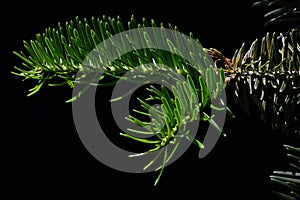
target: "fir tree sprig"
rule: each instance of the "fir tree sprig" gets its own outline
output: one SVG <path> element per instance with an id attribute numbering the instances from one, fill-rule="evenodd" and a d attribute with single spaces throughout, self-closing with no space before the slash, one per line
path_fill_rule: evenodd
<path id="1" fill-rule="evenodd" d="M 286 147 L 287 154 L 286 154 L 290 161 L 289 166 L 290 171 L 273 171 L 273 175 L 270 175 L 270 179 L 274 185 L 275 186 L 276 185 L 272 191 L 272 193 L 284 200 L 299 200 L 300 198 L 300 148 L 295 146 L 288 145 L 284 145 L 285 149 Z"/>
<path id="2" fill-rule="evenodd" d="M 298 139 L 300 138 L 300 131 L 299 127 L 300 115 L 300 63 L 300 30 L 294 29 L 287 35 L 273 33 L 273 34 L 268 33 L 261 39 L 256 39 L 247 51 L 244 43 L 241 48 L 236 51 L 229 65 L 226 65 L 227 71 L 230 75 L 231 79 L 228 89 L 232 89 L 234 98 L 237 105 L 246 113 L 250 113 L 250 104 L 256 105 L 261 114 L 261 119 L 272 126 L 273 130 L 279 132 L 283 132 L 290 136 L 292 135 Z"/>
<path id="3" fill-rule="evenodd" d="M 280 29 L 281 31 L 285 35 L 289 33 L 291 29 L 300 29 L 300 1 L 298 0 L 262 0 L 256 2 L 252 4 L 252 7 L 259 7 L 263 8 L 265 13 L 264 16 L 265 21 L 264 26 L 271 29 L 276 29 L 276 30 Z"/>
<path id="4" fill-rule="evenodd" d="M 103 87 L 115 84 L 118 80 L 131 81 L 135 82 L 154 73 L 165 74 L 166 80 L 172 78 L 174 83 L 169 90 L 164 87 L 158 88 L 151 86 L 147 89 L 152 95 L 146 99 L 138 98 L 143 110 L 134 110 L 134 112 L 150 117 L 151 121 L 144 121 L 134 116 L 127 116 L 129 121 L 142 128 L 138 130 L 128 129 L 128 131 L 139 136 L 134 136 L 128 133 L 121 133 L 121 135 L 137 142 L 154 145 L 149 150 L 132 156 L 142 155 L 162 149 L 164 153 L 157 156 L 163 156 L 162 162 L 157 169 L 161 171 L 155 183 L 157 184 L 165 165 L 172 157 L 182 139 L 186 139 L 203 149 L 201 141 L 191 137 L 187 125 L 196 121 L 209 121 L 220 133 L 224 133 L 207 110 L 214 109 L 231 111 L 222 104 L 220 94 L 225 89 L 225 77 L 223 69 L 217 69 L 207 58 L 196 55 L 189 55 L 195 59 L 203 59 L 200 66 L 193 66 L 182 57 L 181 51 L 175 47 L 189 45 L 188 39 L 186 45 L 177 40 L 180 44 L 173 44 L 171 40 L 164 41 L 169 48 L 169 52 L 164 50 L 147 48 L 143 49 L 137 49 L 123 55 L 118 53 L 118 49 L 127 48 L 121 44 L 114 45 L 117 59 L 108 65 L 103 65 L 103 61 L 91 60 L 92 65 L 85 65 L 87 55 L 102 42 L 114 35 L 132 29 L 146 27 L 164 27 L 164 24 L 157 25 L 153 19 L 149 23 L 145 18 L 138 22 L 133 15 L 126 27 L 120 17 L 114 18 L 104 16 L 101 18 L 94 18 L 81 20 L 77 17 L 75 21 L 66 22 L 63 26 L 60 22 L 57 28 L 47 28 L 44 33 L 36 35 L 36 39 L 29 42 L 24 41 L 25 52 L 14 52 L 23 62 L 21 67 L 15 67 L 14 74 L 22 77 L 26 80 L 32 79 L 38 82 L 30 91 L 29 96 L 39 91 L 44 85 L 55 86 L 69 85 L 72 89 L 77 82 L 87 87 L 96 86 Z M 157 42 L 144 33 L 141 39 L 150 43 Z M 109 57 L 108 52 L 98 48 L 96 53 Z M 122 39 L 134 46 L 134 40 L 128 36 Z M 153 108 L 151 101 L 158 100 L 161 106 L 157 108 Z M 81 92 L 67 102 L 75 101 L 85 92 Z M 128 72 L 133 73 L 129 80 L 122 75 Z M 172 27 L 169 23 L 168 28 L 178 32 L 178 27 Z M 145 170 L 158 159 L 154 158 L 145 168 Z M 99 70 L 103 72 L 100 77 L 94 74 Z M 142 137 L 146 134 L 153 135 L 150 139 Z M 122 100 L 123 96 L 110 100 L 113 101 Z M 179 75 L 183 76 L 185 80 L 175 78 Z M 171 70 L 162 66 L 171 66 Z M 86 77 L 90 77 L 91 80 L 86 81 Z M 214 105 L 214 100 L 220 104 Z M 194 39 L 192 33 L 190 38 Z"/>

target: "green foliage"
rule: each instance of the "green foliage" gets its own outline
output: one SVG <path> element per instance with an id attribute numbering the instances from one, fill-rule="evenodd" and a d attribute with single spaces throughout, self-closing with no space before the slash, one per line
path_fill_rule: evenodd
<path id="1" fill-rule="evenodd" d="M 236 104 L 246 113 L 250 113 L 250 105 L 256 105 L 260 112 L 262 120 L 270 124 L 275 131 L 283 132 L 286 134 L 300 139 L 300 132 L 299 127 L 300 115 L 299 116 L 300 105 L 300 30 L 292 30 L 289 35 L 285 36 L 274 33 L 272 35 L 268 33 L 260 40 L 256 39 L 251 45 L 248 51 L 245 50 L 245 44 L 242 44 L 241 48 L 235 52 L 230 65 L 226 67 L 232 79 L 229 88 L 232 90 Z"/>
<path id="2" fill-rule="evenodd" d="M 300 1 L 298 0 L 261 0 L 251 5 L 255 7 L 259 6 L 265 10 L 264 19 L 265 17 L 265 22 L 264 26 L 270 28 L 270 27 L 278 29 L 285 29 L 285 31 L 281 31 L 288 33 L 292 28 L 299 29 L 300 27 Z"/>
<path id="3" fill-rule="evenodd" d="M 290 141 L 294 141 L 296 145 L 300 140 L 300 50 L 300 30 L 293 30 L 286 35 L 281 34 L 278 36 L 275 32 L 271 36 L 269 32 L 261 39 L 256 39 L 247 51 L 244 42 L 239 50 L 237 50 L 231 60 L 224 57 L 221 52 L 213 48 L 205 49 L 215 61 L 217 66 L 224 68 L 225 74 L 230 80 L 226 88 L 228 92 L 234 100 L 235 104 L 245 113 L 250 114 L 256 114 L 255 106 L 260 112 L 260 116 L 262 120 L 271 126 L 276 133 L 285 133 L 286 138 Z M 288 152 L 287 157 L 291 160 L 289 171 L 274 171 L 270 178 L 273 184 L 272 191 L 279 199 L 290 200 L 300 200 L 300 151 L 299 146 L 284 145 Z"/>
<path id="4" fill-rule="evenodd" d="M 272 190 L 272 193 L 284 200 L 299 200 L 300 198 L 300 148 L 298 147 L 288 145 L 284 145 L 288 153 L 287 152 L 287 157 L 288 157 L 290 161 L 289 165 L 290 171 L 274 171 L 272 175 L 270 177 L 271 181 L 277 186 L 279 186 L 277 188 Z"/>
<path id="5" fill-rule="evenodd" d="M 145 32 L 141 39 L 147 43 L 166 42 L 169 51 L 149 48 L 141 49 L 136 49 L 121 56 L 117 49 L 125 49 L 127 45 L 115 44 L 117 58 L 110 65 L 102 66 L 100 62 L 96 67 L 83 65 L 87 56 L 98 44 L 123 31 L 143 27 L 164 27 L 163 23 L 158 26 L 153 19 L 149 22 L 143 18 L 140 23 L 132 16 L 126 27 L 120 17 L 114 18 L 104 16 L 100 19 L 93 18 L 89 20 L 85 19 L 81 21 L 78 17 L 75 21 L 66 22 L 63 26 L 60 22 L 57 28 L 47 28 L 44 33 L 36 35 L 36 39 L 29 42 L 24 41 L 25 52 L 14 52 L 23 62 L 23 67 L 15 67 L 14 74 L 28 79 L 36 80 L 38 84 L 30 90 L 29 96 L 37 92 L 46 84 L 50 86 L 59 86 L 68 85 L 72 88 L 75 83 L 81 83 L 87 87 L 96 86 L 103 87 L 114 84 L 118 81 L 141 81 L 145 77 L 158 73 L 164 75 L 166 84 L 169 78 L 176 83 L 168 87 L 157 88 L 150 84 L 148 91 L 150 95 L 148 99 L 138 98 L 143 110 L 132 110 L 137 114 L 149 117 L 151 121 L 143 120 L 139 117 L 133 116 L 126 117 L 129 121 L 142 128 L 138 130 L 129 129 L 127 131 L 141 136 L 136 136 L 126 133 L 121 133 L 121 135 L 138 142 L 153 145 L 149 150 L 132 156 L 141 156 L 162 149 L 164 153 L 157 155 L 163 157 L 162 162 L 158 168 L 160 172 L 155 184 L 157 183 L 167 162 L 172 158 L 182 139 L 187 139 L 200 148 L 204 148 L 202 142 L 191 137 L 187 126 L 193 122 L 206 121 L 212 124 L 219 132 L 224 133 L 207 110 L 213 109 L 231 111 L 221 104 L 220 93 L 225 89 L 225 78 L 223 69 L 216 69 L 204 55 L 202 66 L 193 66 L 182 57 L 182 53 L 175 47 L 189 45 L 188 39 L 186 44 L 181 44 L 179 39 L 175 41 L 179 44 L 173 44 L 171 40 L 163 41 L 155 41 Z M 100 70 L 99 66 L 104 73 L 100 76 L 92 76 L 88 82 L 81 77 L 86 77 Z M 122 40 L 135 45 L 134 39 L 128 36 Z M 84 90 L 68 101 L 74 101 L 83 94 Z M 97 49 L 99 54 L 108 56 L 106 51 L 102 49 Z M 145 166 L 145 170 L 156 161 L 157 157 Z M 159 102 L 160 107 L 154 108 L 152 102 Z M 110 101 L 122 100 L 126 94 Z M 168 28 L 178 31 L 177 27 L 172 27 L 169 23 Z M 122 77 L 127 72 L 133 73 L 128 77 Z M 144 138 L 145 135 L 154 135 L 150 138 Z M 189 56 L 197 58 L 198 54 Z M 177 77 L 184 77 L 183 80 Z M 172 67 L 170 69 L 163 66 Z M 77 76 L 79 71 L 81 76 Z M 215 106 L 212 102 L 217 102 Z M 172 144 L 172 148 L 167 146 Z M 99 62 L 94 60 L 90 62 Z"/>
<path id="6" fill-rule="evenodd" d="M 100 66 L 104 73 L 100 76 L 92 76 L 90 81 L 84 82 L 82 77 L 88 77 L 99 69 L 83 65 L 85 58 L 99 44 L 114 35 L 126 30 L 145 27 L 164 27 L 163 23 L 157 26 L 156 21 L 143 19 L 139 22 L 133 16 L 127 24 L 123 23 L 120 17 L 114 18 L 104 16 L 101 18 L 95 18 L 71 21 L 64 24 L 59 23 L 57 28 L 47 28 L 43 34 L 37 34 L 35 39 L 28 42 L 24 41 L 24 51 L 14 52 L 22 61 L 22 66 L 16 66 L 13 73 L 27 80 L 35 80 L 36 84 L 29 92 L 29 96 L 39 91 L 44 85 L 55 86 L 69 85 L 72 89 L 77 82 L 91 88 L 95 86 L 102 87 L 116 84 L 119 80 L 128 81 L 139 81 L 152 74 L 159 73 L 165 75 L 165 84 L 170 78 L 177 84 L 158 87 L 151 85 L 146 89 L 150 95 L 146 98 L 138 98 L 141 109 L 132 109 L 136 115 L 129 115 L 126 119 L 142 128 L 140 130 L 128 129 L 128 133 L 121 133 L 122 136 L 140 143 L 150 145 L 149 150 L 132 156 L 141 156 L 155 151 L 162 150 L 158 155 L 145 166 L 145 170 L 158 161 L 158 156 L 163 158 L 157 170 L 160 170 L 156 183 L 160 178 L 164 168 L 180 145 L 183 139 L 189 140 L 200 148 L 204 147 L 201 141 L 191 137 L 188 127 L 191 123 L 202 121 L 208 122 L 224 135 L 222 128 L 218 126 L 210 112 L 211 109 L 226 110 L 232 117 L 233 115 L 228 108 L 222 104 L 221 94 L 225 87 L 232 92 L 236 104 L 246 113 L 250 113 L 252 105 L 256 105 L 264 121 L 271 124 L 274 130 L 291 134 L 299 140 L 300 72 L 300 31 L 294 30 L 288 35 L 267 34 L 260 40 L 255 40 L 246 52 L 244 43 L 236 52 L 231 60 L 224 57 L 221 52 L 214 49 L 203 49 L 216 61 L 214 66 L 210 63 L 207 57 L 202 58 L 203 62 L 201 66 L 193 66 L 182 57 L 182 53 L 175 47 L 190 44 L 172 43 L 170 40 L 166 41 L 170 51 L 149 48 L 145 49 L 137 49 L 123 55 L 117 51 L 127 46 L 115 45 L 117 58 L 110 65 Z M 296 199 L 298 194 L 293 188 L 295 183 L 286 183 L 287 179 L 281 178 L 274 175 L 271 179 L 293 189 L 291 195 Z M 149 43 L 156 42 L 145 32 L 142 39 Z M 72 102 L 85 93 L 82 91 L 67 102 Z M 129 91 L 124 95 L 111 100 L 112 102 L 120 100 L 133 91 Z M 127 37 L 123 39 L 135 44 L 133 38 Z M 130 78 L 122 76 L 128 72 L 133 73 Z M 178 27 L 172 27 L 169 23 L 168 28 L 178 31 Z M 101 54 L 106 55 L 104 49 L 98 49 Z M 217 67 L 220 59 L 223 67 Z M 138 116 L 149 117 L 150 121 Z M 154 135 L 146 139 L 144 135 Z M 171 70 L 162 66 L 171 66 Z M 160 107 L 154 107 L 158 102 Z M 185 77 L 181 80 L 178 75 Z M 229 80 L 227 86 L 225 80 Z M 80 71 L 81 77 L 77 76 Z"/>

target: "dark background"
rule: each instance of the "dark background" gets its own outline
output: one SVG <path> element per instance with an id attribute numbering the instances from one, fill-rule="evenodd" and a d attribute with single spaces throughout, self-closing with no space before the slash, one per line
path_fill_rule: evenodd
<path id="1" fill-rule="evenodd" d="M 204 47 L 213 47 L 222 51 L 226 57 L 231 57 L 236 49 L 245 41 L 249 42 L 264 33 L 263 22 L 263 10 L 251 8 L 252 1 L 186 1 L 93 1 L 74 1 L 70 2 L 56 1 L 41 1 L 36 3 L 25 1 L 18 3 L 11 1 L 2 6 L 1 17 L 1 43 L 0 48 L 1 68 L 0 79 L 2 88 L 1 95 L 2 108 L 1 113 L 3 158 L 1 165 L 4 165 L 2 188 L 8 199 L 15 199 L 19 197 L 26 199 L 83 199 L 88 200 L 121 198 L 125 199 L 178 198 L 187 198 L 208 199 L 270 199 L 268 176 L 272 171 L 281 167 L 282 152 L 281 143 L 276 135 L 272 134 L 268 126 L 263 124 L 255 117 L 242 115 L 238 120 L 226 121 L 225 127 L 229 133 L 227 138 L 222 138 L 212 152 L 204 160 L 197 157 L 198 150 L 192 146 L 179 160 L 166 168 L 158 185 L 154 188 L 153 184 L 158 173 L 132 174 L 117 171 L 106 166 L 96 160 L 83 146 L 76 132 L 72 117 L 71 105 L 64 102 L 71 97 L 71 89 L 64 87 L 59 88 L 45 87 L 34 96 L 27 97 L 28 89 L 32 87 L 34 83 L 30 80 L 22 82 L 21 78 L 10 74 L 14 66 L 20 66 L 22 62 L 11 52 L 23 50 L 22 40 L 28 41 L 35 38 L 35 33 L 41 33 L 48 27 L 56 27 L 58 22 L 73 21 L 77 15 L 82 18 L 99 17 L 103 15 L 114 17 L 120 15 L 125 22 L 133 13 L 137 19 L 144 17 L 149 19 L 153 18 L 156 22 L 170 23 L 178 26 L 180 31 L 186 34 L 192 31 Z"/>

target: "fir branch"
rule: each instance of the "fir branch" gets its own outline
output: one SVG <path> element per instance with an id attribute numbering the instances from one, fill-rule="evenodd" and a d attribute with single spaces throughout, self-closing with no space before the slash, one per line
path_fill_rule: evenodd
<path id="1" fill-rule="evenodd" d="M 123 43 L 117 44 L 112 43 L 115 49 L 112 53 L 116 59 L 108 65 L 100 60 L 88 60 L 92 64 L 87 65 L 83 64 L 87 56 L 96 48 L 97 53 L 105 58 L 110 56 L 106 50 L 101 48 L 98 44 L 109 39 L 114 35 L 123 31 L 143 27 L 158 27 L 152 19 L 149 23 L 145 18 L 139 23 L 133 16 L 126 27 L 120 17 L 114 18 L 104 16 L 100 18 L 94 18 L 81 20 L 77 17 L 75 21 L 68 21 L 63 26 L 60 22 L 57 28 L 47 28 L 44 33 L 36 35 L 36 39 L 29 42 L 24 41 L 25 52 L 14 52 L 23 62 L 21 67 L 16 67 L 13 73 L 26 79 L 38 80 L 36 86 L 31 89 L 29 95 L 36 93 L 45 85 L 54 86 L 62 86 L 67 84 L 72 88 L 76 82 L 84 85 L 84 90 L 67 102 L 74 101 L 82 95 L 89 86 L 104 86 L 113 85 L 118 81 L 124 81 L 139 82 L 150 76 L 156 78 L 153 74 L 164 74 L 166 80 L 172 79 L 174 85 L 168 85 L 167 80 L 162 82 L 170 87 L 155 88 L 152 84 L 147 90 L 152 94 L 146 100 L 138 98 L 143 110 L 134 109 L 136 113 L 150 117 L 151 121 L 144 121 L 134 116 L 128 116 L 127 119 L 142 128 L 138 130 L 128 128 L 129 132 L 134 133 L 137 137 L 127 133 L 121 133 L 121 135 L 135 141 L 153 146 L 149 150 L 138 155 L 144 155 L 164 148 L 163 162 L 158 169 L 160 173 L 155 183 L 160 179 L 163 169 L 175 152 L 183 138 L 187 139 L 202 149 L 203 145 L 198 139 L 191 139 L 187 124 L 197 121 L 209 121 L 221 133 L 221 128 L 213 121 L 214 116 L 204 113 L 204 109 L 217 107 L 212 105 L 213 100 L 218 99 L 220 94 L 225 88 L 225 78 L 223 69 L 216 69 L 205 56 L 201 66 L 193 66 L 183 58 L 183 54 L 176 46 L 187 47 L 191 44 L 189 40 L 184 45 L 179 38 L 172 42 L 171 40 L 161 41 L 159 35 L 153 39 L 145 32 L 140 39 L 150 45 L 156 42 L 163 42 L 169 47 L 169 51 L 157 49 L 136 49 L 131 52 L 122 55 L 118 52 L 125 48 L 128 41 L 132 46 L 136 45 L 135 40 L 128 35 L 121 39 Z M 161 108 L 152 108 L 151 102 L 153 99 L 160 102 Z M 129 91 L 124 95 L 111 100 L 111 102 L 121 100 L 133 91 Z M 146 139 L 141 136 L 153 134 L 153 138 Z M 95 74 L 99 70 L 103 71 L 102 77 Z M 168 144 L 175 148 L 171 151 L 167 151 Z M 178 31 L 177 27 L 173 27 L 169 24 L 169 28 Z M 150 165 L 155 162 L 157 157 L 148 163 Z M 130 78 L 121 75 L 128 73 Z M 198 59 L 197 55 L 189 55 Z M 163 67 L 168 65 L 171 69 Z M 113 78 L 108 81 L 106 77 Z M 159 27 L 165 27 L 161 23 Z M 197 48 L 197 52 L 203 50 Z M 87 82 L 85 77 L 90 78 Z M 218 73 L 219 77 L 214 76 Z"/>
<path id="2" fill-rule="evenodd" d="M 284 32 L 284 34 L 288 34 L 292 29 L 300 29 L 300 1 L 298 0 L 262 0 L 252 4 L 252 7 L 259 7 L 263 8 L 265 12 L 264 16 L 265 20 L 264 26 L 270 28 L 270 27 L 274 29 L 281 29 L 281 32 Z"/>
<path id="3" fill-rule="evenodd" d="M 290 171 L 273 171 L 273 175 L 270 175 L 270 179 L 274 185 L 278 186 L 277 189 L 273 189 L 272 192 L 274 194 L 282 199 L 287 200 L 296 200 L 300 199 L 300 148 L 295 146 L 287 145 L 283 145 L 286 149 L 287 153 L 287 157 L 288 157 L 290 161 L 289 165 Z"/>
<path id="4" fill-rule="evenodd" d="M 236 104 L 246 113 L 250 114 L 249 106 L 254 103 L 261 113 L 261 119 L 267 123 L 271 124 L 274 131 L 283 132 L 287 135 L 300 139 L 300 131 L 299 127 L 300 113 L 300 98 L 299 94 L 300 90 L 300 30 L 293 30 L 286 36 L 279 34 L 280 40 L 278 40 L 278 34 L 274 33 L 272 34 L 268 33 L 261 40 L 257 39 L 251 44 L 249 50 L 245 51 L 245 44 L 242 45 L 240 49 L 235 52 L 230 64 L 225 67 L 231 80 L 227 88 L 231 89 Z"/>

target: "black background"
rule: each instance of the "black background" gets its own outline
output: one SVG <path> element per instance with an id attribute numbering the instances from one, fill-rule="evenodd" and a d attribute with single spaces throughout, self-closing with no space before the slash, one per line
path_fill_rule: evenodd
<path id="1" fill-rule="evenodd" d="M 34 96 L 27 97 L 28 89 L 34 85 L 30 80 L 22 82 L 21 78 L 10 73 L 15 65 L 19 67 L 21 63 L 12 52 L 23 50 L 22 40 L 34 39 L 36 33 L 41 33 L 48 27 L 56 27 L 58 22 L 73 21 L 77 15 L 82 18 L 99 17 L 103 15 L 114 17 L 120 15 L 125 22 L 133 13 L 137 19 L 144 17 L 149 19 L 153 18 L 156 22 L 170 23 L 178 26 L 180 31 L 186 34 L 192 31 L 204 47 L 213 47 L 222 51 L 227 57 L 231 57 L 236 49 L 245 41 L 251 41 L 264 33 L 262 10 L 251 8 L 252 1 L 186 1 L 105 1 L 74 1 L 70 2 L 56 1 L 41 1 L 36 3 L 25 1 L 18 3 L 11 1 L 2 6 L 1 17 L 0 76 L 1 86 L 1 114 L 3 158 L 1 165 L 5 166 L 1 180 L 4 184 L 4 194 L 8 195 L 6 199 L 15 199 L 19 197 L 26 199 L 82 199 L 89 200 L 122 198 L 127 199 L 179 198 L 216 199 L 270 199 L 268 176 L 273 169 L 281 168 L 281 143 L 276 135 L 272 134 L 268 126 L 261 123 L 254 117 L 243 116 L 232 121 L 226 121 L 225 126 L 229 133 L 227 138 L 222 138 L 212 152 L 202 160 L 198 158 L 196 148 L 192 147 L 178 160 L 166 168 L 158 185 L 154 188 L 153 184 L 158 173 L 132 174 L 117 171 L 106 166 L 95 159 L 87 151 L 80 141 L 73 122 L 71 105 L 64 102 L 71 97 L 71 89 L 65 87 L 59 88 L 45 87 Z"/>

